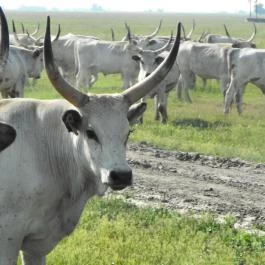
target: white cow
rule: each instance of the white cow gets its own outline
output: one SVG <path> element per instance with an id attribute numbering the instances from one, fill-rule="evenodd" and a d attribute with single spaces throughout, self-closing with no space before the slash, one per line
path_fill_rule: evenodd
<path id="1" fill-rule="evenodd" d="M 139 48 L 131 41 L 109 41 L 95 40 L 91 41 L 83 40 L 79 40 L 75 42 L 74 53 L 75 53 L 76 77 L 76 86 L 80 89 L 85 89 L 92 86 L 98 79 L 98 73 L 102 73 L 105 75 L 110 74 L 114 74 L 121 73 L 123 80 L 123 88 L 126 89 L 135 83 L 136 83 L 139 70 L 139 63 L 131 59 L 132 55 L 133 55 L 137 52 Z"/>
<path id="2" fill-rule="evenodd" d="M 151 46 L 155 48 L 151 48 L 152 49 L 158 49 L 155 47 L 154 46 L 158 43 L 152 39 L 154 39 L 154 38 L 159 32 L 161 28 L 162 22 L 162 20 L 160 20 L 159 24 L 155 30 L 155 31 L 148 35 L 137 35 L 132 33 L 130 28 L 128 24 L 126 23 L 125 22 L 125 26 L 127 30 L 127 35 L 121 39 L 123 40 L 121 41 L 132 41 L 137 45 L 142 48 L 150 49 L 150 48 Z"/>
<path id="3" fill-rule="evenodd" d="M 175 63 L 166 77 L 156 86 L 153 89 L 143 100 L 148 97 L 155 98 L 155 120 L 160 120 L 160 114 L 162 119 L 162 123 L 167 123 L 168 119 L 167 105 L 169 92 L 177 85 L 179 78 L 179 69 L 177 63 Z M 135 60 L 140 62 L 140 69 L 138 79 L 140 81 L 149 76 L 168 55 L 168 51 L 166 51 L 170 45 L 171 41 L 169 38 L 168 44 L 163 47 L 159 49 L 154 51 L 150 50 L 145 50 L 141 49 L 138 54 L 134 55 L 132 58 Z"/>
<path id="4" fill-rule="evenodd" d="M 27 48 L 31 47 L 32 46 L 41 46 L 43 43 L 39 40 L 41 40 L 41 36 L 40 38 L 35 38 L 34 35 L 35 33 L 36 34 L 39 28 L 39 24 L 38 23 L 38 28 L 32 33 L 34 34 L 25 33 L 21 33 L 19 34 L 17 33 L 15 25 L 14 20 L 12 20 L 12 26 L 13 34 L 9 34 L 10 44 L 20 46 Z"/>
<path id="5" fill-rule="evenodd" d="M 255 42 L 254 44 L 253 41 L 256 35 L 256 26 L 254 22 L 253 24 L 254 30 L 250 38 L 246 40 L 247 39 L 231 37 L 227 29 L 226 25 L 224 25 L 226 35 L 214 34 L 207 34 L 204 41 L 207 43 L 231 43 L 233 48 L 245 48 L 247 47 L 256 48 Z"/>
<path id="6" fill-rule="evenodd" d="M 140 99 L 164 78 L 174 63 L 178 51 L 180 36 L 180 25 L 178 25 L 178 37 L 167 59 L 147 78 L 122 93 L 113 95 L 87 95 L 77 90 L 64 80 L 54 63 L 50 38 L 50 20 L 48 16 L 44 50 L 45 65 L 48 77 L 55 88 L 65 98 L 56 100 L 18 99 L 7 99 L 0 101 L 0 207 L 1 211 L 0 220 L 0 265 L 13 265 L 17 263 L 18 253 L 22 250 L 23 265 L 46 265 L 45 257 L 57 244 L 60 240 L 73 231 L 78 222 L 86 202 L 93 196 L 97 194 L 102 195 L 109 187 L 115 190 L 119 190 L 131 185 L 133 180 L 132 171 L 126 160 L 126 144 L 129 134 L 129 123 L 128 118 L 134 118 L 133 112 L 128 112 L 129 107 Z M 4 12 L 0 11 L 2 17 Z"/>
<path id="7" fill-rule="evenodd" d="M 259 49 L 246 48 L 242 49 L 232 49 L 228 54 L 228 70 L 231 76 L 231 80 L 225 95 L 224 112 L 226 114 L 228 114 L 232 103 L 235 96 L 235 98 L 238 113 L 241 114 L 242 112 L 243 95 L 245 88 L 248 83 L 252 83 L 261 89 L 264 95 L 265 93 L 265 49 Z"/>
<path id="8" fill-rule="evenodd" d="M 196 76 L 206 79 L 215 79 L 220 80 L 220 84 L 221 92 L 224 94 L 227 88 L 229 82 L 229 78 L 227 60 L 227 54 L 231 46 L 223 46 L 218 44 L 198 43 L 190 41 L 186 41 L 181 44 L 177 60 L 181 76 L 182 88 L 182 94 L 187 101 L 191 103 L 191 99 L 189 93 L 189 89 L 195 88 Z"/>
<path id="9" fill-rule="evenodd" d="M 1 27 L 1 46 L 4 50 L 2 55 L 6 59 L 2 60 L 0 72 L 0 91 L 3 98 L 12 97 L 24 97 L 24 89 L 28 82 L 28 77 L 32 78 L 39 79 L 43 68 L 43 48 L 38 48 L 34 50 L 30 50 L 25 48 L 13 46 L 9 46 L 9 36 L 7 27 Z"/>
<path id="10" fill-rule="evenodd" d="M 88 41 L 98 40 L 99 39 L 93 36 L 77 35 L 71 34 L 73 33 L 69 33 L 65 35 L 55 39 L 52 43 L 54 52 L 54 59 L 56 63 L 60 69 L 61 73 L 66 80 L 72 84 L 76 83 L 75 75 L 75 71 L 76 69 L 75 65 L 74 46 L 76 42 L 77 41 L 81 39 L 85 39 Z"/>

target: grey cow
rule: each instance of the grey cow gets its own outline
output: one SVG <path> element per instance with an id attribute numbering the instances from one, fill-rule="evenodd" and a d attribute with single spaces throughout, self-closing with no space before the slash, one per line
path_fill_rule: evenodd
<path id="1" fill-rule="evenodd" d="M 132 171 L 126 160 L 126 145 L 129 134 L 129 119 L 134 119 L 134 111 L 138 112 L 135 107 L 129 112 L 129 108 L 147 93 L 164 78 L 174 63 L 178 51 L 180 36 L 180 24 L 178 28 L 178 34 L 173 47 L 169 55 L 159 67 L 147 78 L 131 87 L 122 93 L 111 95 L 87 95 L 74 88 L 63 79 L 53 60 L 52 47 L 50 39 L 50 20 L 48 16 L 44 49 L 44 57 L 47 74 L 55 89 L 62 95 L 64 99 L 50 100 L 24 99 L 7 99 L 0 101 L 0 207 L 1 211 L 0 220 L 0 265 L 14 265 L 17 261 L 19 250 L 22 250 L 23 265 L 46 265 L 45 256 L 56 246 L 58 242 L 73 231 L 78 222 L 86 202 L 93 196 L 97 194 L 102 195 L 109 187 L 115 190 L 120 190 L 132 184 L 133 180 Z M 0 10 L 1 18 L 5 14 Z M 139 109 L 145 106 L 139 103 Z"/>

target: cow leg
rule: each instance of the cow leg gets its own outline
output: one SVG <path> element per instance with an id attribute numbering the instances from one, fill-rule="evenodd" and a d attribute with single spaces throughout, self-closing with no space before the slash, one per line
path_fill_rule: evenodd
<path id="1" fill-rule="evenodd" d="M 4 208 L 2 203 L 0 206 L 2 213 L 0 220 L 0 265 L 16 265 L 19 253 L 20 248 L 22 243 L 22 236 L 20 236 L 20 227 L 15 225 L 14 226 L 14 222 L 10 220 L 10 218 L 11 214 L 5 214 L 5 206 Z M 0 191 L 0 202 L 1 204 L 2 195 Z"/>
<path id="2" fill-rule="evenodd" d="M 227 78 L 221 77 L 220 82 L 220 88 L 221 92 L 224 96 L 225 97 L 226 92 L 229 86 L 229 80 Z"/>
<path id="3" fill-rule="evenodd" d="M 177 83 L 176 90 L 177 94 L 177 98 L 180 100 L 184 99 L 182 97 L 184 96 L 182 95 L 183 93 L 182 94 L 183 87 L 182 80 L 181 74 Z"/>
<path id="4" fill-rule="evenodd" d="M 160 113 L 162 117 L 162 123 L 166 124 L 168 120 L 167 107 L 168 97 L 169 93 L 165 92 L 163 89 L 159 89 L 157 95 L 157 108 Z"/>
<path id="5" fill-rule="evenodd" d="M 130 83 L 129 79 L 127 75 L 123 73 L 122 77 L 123 75 L 123 86 L 124 90 L 128 89 L 130 87 Z"/>
<path id="6" fill-rule="evenodd" d="M 231 106 L 232 104 L 236 89 L 236 82 L 234 78 L 232 78 L 228 88 L 225 93 L 224 108 L 224 114 L 228 114 Z"/>
<path id="7" fill-rule="evenodd" d="M 205 88 L 206 88 L 207 83 L 207 79 L 205 78 L 201 78 L 202 80 L 202 87 Z"/>
<path id="8" fill-rule="evenodd" d="M 236 99 L 236 103 L 238 114 L 241 114 L 242 113 L 243 97 L 243 91 L 241 90 L 237 92 L 235 96 Z"/>
<path id="9" fill-rule="evenodd" d="M 182 78 L 183 82 L 182 81 L 183 87 L 182 91 L 183 91 L 184 100 L 187 102 L 192 103 L 191 97 L 190 97 L 189 93 L 189 89 L 194 89 L 195 87 L 196 78 L 194 74 L 191 72 L 186 72 L 182 74 Z"/>
<path id="10" fill-rule="evenodd" d="M 13 242 L 13 240 L 11 236 L 10 237 L 6 237 L 2 236 L 0 239 L 0 265 L 16 265 L 17 263 L 18 256 L 19 252 L 19 246 Z"/>
<path id="11" fill-rule="evenodd" d="M 36 256 L 31 254 L 25 253 L 27 252 L 22 252 L 22 264 L 25 265 L 44 265 L 46 264 L 45 257 L 41 256 Z"/>
<path id="12" fill-rule="evenodd" d="M 167 111 L 165 106 L 163 104 L 159 104 L 158 109 L 161 114 L 162 118 L 162 123 L 165 124 L 167 123 L 168 119 Z"/>
<path id="13" fill-rule="evenodd" d="M 89 73 L 89 82 L 88 87 L 92 87 L 92 86 L 98 79 L 98 72 L 96 67 L 95 66 L 91 66 L 93 67 L 90 67 L 88 71 Z"/>
<path id="14" fill-rule="evenodd" d="M 184 98 L 186 102 L 191 103 L 192 103 L 191 96 L 190 98 L 189 92 L 189 88 L 188 87 L 184 87 L 183 92 L 184 90 Z"/>
<path id="15" fill-rule="evenodd" d="M 143 124 L 143 114 L 139 119 L 139 123 L 142 124 Z M 146 97 L 145 97 L 141 99 L 141 102 L 146 102 Z"/>
<path id="16" fill-rule="evenodd" d="M 156 121 L 160 120 L 159 105 L 159 100 L 157 95 L 156 94 L 154 98 L 155 100 L 155 120 L 158 120 Z"/>

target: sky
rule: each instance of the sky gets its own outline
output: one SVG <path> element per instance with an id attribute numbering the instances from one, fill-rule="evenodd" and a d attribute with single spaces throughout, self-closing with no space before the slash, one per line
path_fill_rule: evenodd
<path id="1" fill-rule="evenodd" d="M 5 0 L 1 2 L 2 9 L 16 9 L 22 6 L 43 6 L 49 9 L 57 8 L 58 9 L 81 9 L 79 8 L 89 9 L 93 4 L 97 4 L 101 6 L 106 10 L 111 11 L 126 11 L 131 12 L 138 11 L 157 10 L 161 9 L 165 12 L 186 13 L 213 13 L 225 11 L 231 13 L 237 13 L 241 11 L 249 12 L 250 4 L 249 0 L 190 0 L 192 1 L 184 0 L 135 0 L 131 1 L 121 0 L 96 0 L 92 1 L 84 0 L 76 0 L 72 1 L 68 0 Z M 252 5 L 254 5 L 255 0 L 252 0 Z M 262 0 L 257 2 L 262 3 Z"/>

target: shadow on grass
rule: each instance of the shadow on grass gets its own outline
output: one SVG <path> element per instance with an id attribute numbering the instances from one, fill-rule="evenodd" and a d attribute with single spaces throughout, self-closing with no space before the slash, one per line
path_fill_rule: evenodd
<path id="1" fill-rule="evenodd" d="M 173 121 L 173 126 L 188 127 L 192 127 L 196 128 L 205 129 L 221 127 L 230 127 L 231 125 L 231 123 L 222 121 L 215 121 L 213 122 L 207 121 L 200 119 L 182 119 Z"/>

